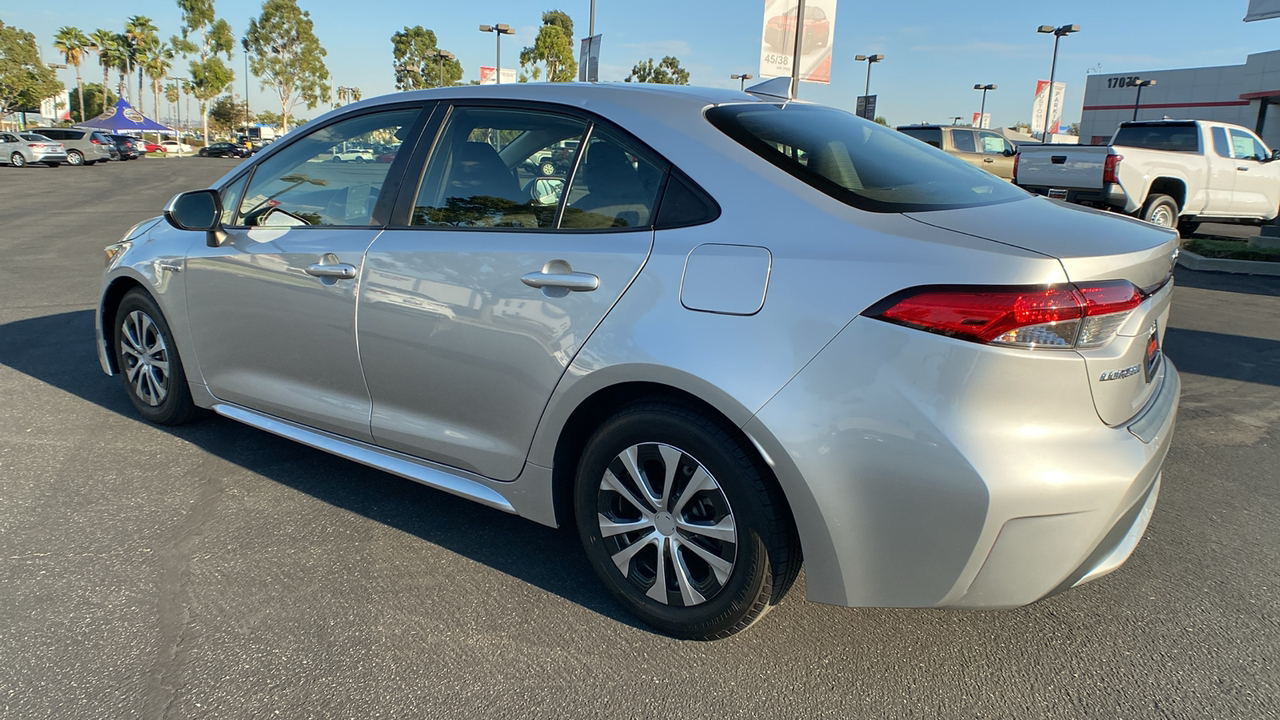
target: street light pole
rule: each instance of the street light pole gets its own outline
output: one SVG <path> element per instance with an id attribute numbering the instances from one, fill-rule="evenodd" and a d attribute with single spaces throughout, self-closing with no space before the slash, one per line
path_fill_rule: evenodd
<path id="1" fill-rule="evenodd" d="M 495 72 L 495 84 L 501 84 L 501 36 L 505 34 L 509 35 L 515 32 L 508 24 L 496 24 L 494 25 L 480 25 L 479 28 L 481 32 L 493 32 L 496 34 L 497 46 L 497 52 Z"/>
<path id="2" fill-rule="evenodd" d="M 1138 119 L 1138 114 L 1142 89 L 1144 87 L 1156 85 L 1157 81 L 1153 79 L 1149 79 L 1147 80 L 1141 80 L 1136 83 L 1137 92 L 1132 120 L 1135 121 Z"/>
<path id="3" fill-rule="evenodd" d="M 244 133 L 247 141 L 251 132 L 249 130 L 250 116 L 249 101 L 248 97 L 249 93 L 249 41 L 246 35 L 242 40 L 242 44 L 245 55 L 245 84 L 246 88 L 245 101 L 245 126 Z"/>
<path id="4" fill-rule="evenodd" d="M 745 80 L 754 78 L 753 74 L 748 73 L 746 74 L 731 74 L 731 79 L 740 79 L 740 91 L 745 90 Z"/>
<path id="5" fill-rule="evenodd" d="M 997 84 L 975 84 L 973 89 L 982 91 L 982 96 L 981 107 L 978 120 L 978 126 L 982 127 L 985 114 L 985 98 L 987 91 L 997 89 Z"/>
<path id="6" fill-rule="evenodd" d="M 1058 51 L 1058 44 L 1061 38 L 1074 32 L 1078 32 L 1081 27 L 1077 24 L 1060 26 L 1056 28 L 1049 25 L 1038 26 L 1037 32 L 1047 34 L 1052 33 L 1055 37 L 1047 99 L 1045 125 L 1042 140 L 1048 142 L 1051 135 L 1049 126 L 1053 113 L 1053 99 L 1056 65 L 1056 58 Z"/>
<path id="7" fill-rule="evenodd" d="M 883 60 L 885 56 L 881 54 L 868 55 L 855 55 L 855 61 L 867 61 L 867 69 L 866 82 L 864 90 L 864 113 L 868 110 L 867 105 L 870 102 L 869 87 L 872 65 Z M 871 116 L 864 119 L 873 120 Z"/>

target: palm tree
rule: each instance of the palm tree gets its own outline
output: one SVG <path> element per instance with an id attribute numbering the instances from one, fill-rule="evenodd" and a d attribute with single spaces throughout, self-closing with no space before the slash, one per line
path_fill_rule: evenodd
<path id="1" fill-rule="evenodd" d="M 144 56 L 144 70 L 151 79 L 155 100 L 153 107 L 153 117 L 158 120 L 159 116 L 159 104 L 161 89 L 161 82 L 172 68 L 172 61 L 175 55 L 174 49 L 166 42 L 162 41 L 156 36 L 152 35 L 145 42 L 143 46 Z"/>
<path id="2" fill-rule="evenodd" d="M 85 55 L 93 46 L 89 39 L 79 28 L 65 26 L 56 31 L 54 48 L 62 53 L 67 64 L 74 67 L 77 75 L 77 92 L 79 101 L 80 121 L 85 122 L 85 111 L 83 89 L 80 69 Z"/>
<path id="3" fill-rule="evenodd" d="M 112 49 L 115 43 L 115 33 L 102 29 L 97 29 L 89 37 L 98 55 L 99 62 L 103 69 L 103 81 L 102 85 L 104 109 L 107 101 L 107 97 L 110 69 L 116 65 Z"/>
<path id="4" fill-rule="evenodd" d="M 145 48 L 149 40 L 155 37 L 158 30 L 149 17 L 139 15 L 128 18 L 125 25 L 125 37 L 127 38 L 132 64 L 137 67 L 139 73 L 137 102 L 140 107 L 143 101 L 143 86 L 144 66 L 146 62 Z"/>
<path id="5" fill-rule="evenodd" d="M 134 63 L 132 46 L 127 36 L 122 33 L 113 34 L 113 40 L 110 53 L 113 61 L 113 67 L 117 70 L 119 75 L 118 94 L 122 97 L 127 97 L 127 89 L 125 79 L 127 75 L 131 75 Z"/>

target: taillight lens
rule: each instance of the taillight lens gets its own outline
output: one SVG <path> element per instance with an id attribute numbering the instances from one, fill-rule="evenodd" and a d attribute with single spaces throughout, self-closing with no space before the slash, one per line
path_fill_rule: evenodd
<path id="1" fill-rule="evenodd" d="M 1106 157 L 1104 161 L 1103 176 L 1103 183 L 1118 183 L 1118 170 L 1120 163 L 1123 159 L 1122 155 L 1111 154 Z"/>
<path id="2" fill-rule="evenodd" d="M 96 145 L 98 144 L 102 144 L 100 140 L 96 138 L 91 138 L 91 143 Z"/>
<path id="3" fill-rule="evenodd" d="M 1136 286 L 1126 281 L 1109 281 L 1089 284 L 1067 284 L 1044 287 L 949 287 L 916 289 L 891 297 L 869 310 L 867 315 L 889 322 L 979 343 L 1026 348 L 1057 348 L 1062 349 L 1099 347 L 1111 341 L 1129 315 L 1146 297 Z"/>

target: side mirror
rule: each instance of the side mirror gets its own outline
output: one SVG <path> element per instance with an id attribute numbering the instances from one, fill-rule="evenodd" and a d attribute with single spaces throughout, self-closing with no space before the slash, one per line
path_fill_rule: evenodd
<path id="1" fill-rule="evenodd" d="M 1280 160 L 1280 149 L 1276 149 L 1278 150 L 1273 150 L 1271 156 L 1263 159 L 1264 162 L 1275 161 Z"/>
<path id="2" fill-rule="evenodd" d="M 221 218 L 223 210 L 219 193 L 212 189 L 202 189 L 179 194 L 172 198 L 164 210 L 163 216 L 173 227 L 182 230 L 207 232 L 206 244 L 211 247 L 218 247 L 226 237 L 221 228 Z"/>
<path id="3" fill-rule="evenodd" d="M 1016 148 L 1010 148 L 1006 147 L 1003 153 L 1005 157 L 1011 157 L 1017 154 Z"/>

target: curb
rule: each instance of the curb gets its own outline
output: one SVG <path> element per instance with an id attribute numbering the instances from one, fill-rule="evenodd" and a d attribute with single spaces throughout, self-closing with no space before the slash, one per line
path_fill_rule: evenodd
<path id="1" fill-rule="evenodd" d="M 1280 262 L 1270 262 L 1212 258 L 1207 258 L 1182 248 L 1178 256 L 1177 264 L 1192 270 L 1228 273 L 1235 274 L 1259 275 L 1280 277 Z"/>

